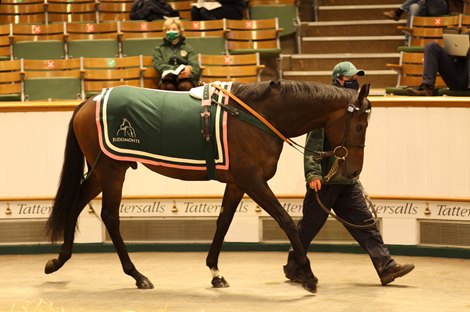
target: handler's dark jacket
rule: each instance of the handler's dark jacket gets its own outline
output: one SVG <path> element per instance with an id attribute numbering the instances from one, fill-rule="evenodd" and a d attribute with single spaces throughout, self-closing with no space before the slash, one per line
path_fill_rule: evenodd
<path id="1" fill-rule="evenodd" d="M 306 149 L 304 155 L 304 172 L 307 183 L 316 179 L 322 179 L 322 184 L 353 184 L 357 182 L 357 178 L 349 179 L 337 174 L 335 174 L 327 183 L 324 178 L 328 173 L 334 162 L 335 158 L 333 157 L 327 157 L 320 161 L 316 160 L 312 158 L 313 153 L 308 151 L 328 151 L 332 149 L 324 133 L 324 128 L 323 128 L 313 130 L 307 134 L 306 145 L 305 144 Z"/>
<path id="2" fill-rule="evenodd" d="M 196 87 L 197 87 L 200 75 L 200 70 L 197 55 L 192 47 L 185 43 L 185 38 L 180 36 L 180 39 L 176 45 L 172 45 L 165 37 L 162 44 L 154 49 L 153 58 L 153 65 L 157 72 L 161 75 L 162 72 L 166 70 L 173 70 L 182 64 L 192 66 L 192 75 L 190 79 Z M 161 83 L 161 77 L 159 83 Z"/>

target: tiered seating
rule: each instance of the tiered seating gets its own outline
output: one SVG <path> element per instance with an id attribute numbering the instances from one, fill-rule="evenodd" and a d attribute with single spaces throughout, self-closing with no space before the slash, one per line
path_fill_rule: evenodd
<path id="1" fill-rule="evenodd" d="M 411 26 L 410 28 L 399 26 L 400 29 L 409 34 L 409 39 L 406 47 L 400 47 L 400 51 L 423 51 L 426 44 L 432 42 L 437 42 L 442 45 L 442 35 L 445 28 L 458 28 L 460 24 L 460 15 L 455 15 L 453 16 L 432 17 L 414 16 L 412 17 Z"/>
<path id="2" fill-rule="evenodd" d="M 129 18 L 133 2 L 132 0 L 100 0 L 98 6 L 98 22 L 115 21 L 122 21 L 129 20 L 130 16 Z"/>
<path id="3" fill-rule="evenodd" d="M 121 52 L 123 56 L 149 55 L 151 56 L 155 47 L 161 44 L 161 42 L 163 35 L 163 20 L 151 21 L 153 22 L 141 21 L 123 21 L 119 22 L 119 39 L 121 43 Z"/>
<path id="4" fill-rule="evenodd" d="M 39 60 L 25 59 L 0 61 L 0 101 L 47 100 L 83 99 L 101 92 L 102 88 L 124 85 L 130 85 L 138 87 L 154 87 L 157 79 L 156 74 L 151 64 L 151 57 L 147 58 L 146 63 L 141 55 L 131 57 L 107 58 L 84 58 Z M 152 67 L 147 69 L 144 64 Z M 146 85 L 145 78 L 149 80 Z"/>
<path id="5" fill-rule="evenodd" d="M 434 17 L 413 16 L 410 28 L 402 27 L 399 28 L 405 31 L 409 34 L 408 46 L 399 47 L 401 55 L 399 64 L 387 64 L 388 67 L 398 71 L 398 79 L 395 87 L 387 87 L 385 90 L 386 94 L 402 95 L 406 95 L 405 87 L 421 85 L 423 73 L 423 62 L 424 58 L 423 53 L 425 45 L 431 42 L 436 42 L 442 46 L 443 44 L 443 34 L 446 29 L 456 29 L 465 30 L 467 23 L 470 23 L 470 17 L 461 14 L 457 15 Z M 445 83 L 439 75 L 436 80 L 435 88 L 437 94 L 460 95 L 464 95 L 468 96 L 469 92 L 452 92 L 447 89 Z"/>
<path id="6" fill-rule="evenodd" d="M 386 68 L 386 64 L 398 62 L 399 55 L 396 51 L 397 47 L 404 42 L 403 34 L 395 27 L 403 22 L 396 22 L 383 19 L 379 20 L 367 19 L 361 20 L 303 22 L 298 33 L 299 37 L 299 53 L 285 54 L 281 55 L 281 75 L 283 79 L 321 82 L 328 84 L 332 83 L 331 73 L 334 66 L 341 61 L 352 61 L 358 68 L 365 69 L 367 75 L 359 78 L 360 83 L 371 83 L 373 94 L 383 94 L 383 90 L 386 86 L 395 85 L 397 73 Z M 350 9 L 348 13 L 355 17 L 360 16 L 360 12 Z"/>
<path id="7" fill-rule="evenodd" d="M 2 1 L 0 5 L 0 24 L 15 23 L 33 23 L 42 24 L 46 22 L 45 7 L 44 1 L 34 0 L 18 1 L 9 0 L 5 1 Z"/>
<path id="8" fill-rule="evenodd" d="M 279 27 L 283 30 L 279 33 L 281 37 L 293 34 L 296 32 L 297 28 L 300 23 L 297 5 L 295 0 L 248 0 L 249 10 L 249 14 L 250 18 L 256 20 L 270 19 L 278 17 L 279 22 Z"/>
<path id="9" fill-rule="evenodd" d="M 76 99 L 81 98 L 81 86 L 80 63 L 80 59 L 67 59 L 45 60 L 38 60 L 24 59 L 24 91 L 26 100 L 70 99 Z"/>
<path id="10" fill-rule="evenodd" d="M 97 20 L 97 13 L 96 4 L 95 0 L 47 0 L 47 21 L 52 23 L 57 22 L 88 22 L 95 23 Z"/>
<path id="11" fill-rule="evenodd" d="M 12 54 L 10 42 L 10 24 L 0 24 L 0 61 L 6 60 L 10 60 L 12 58 Z"/>
<path id="12" fill-rule="evenodd" d="M 279 33 L 283 30 L 279 28 L 277 18 L 272 19 L 262 20 L 227 20 L 226 26 L 228 30 L 226 36 L 227 47 L 230 54 L 243 54 L 260 53 L 261 55 L 278 57 L 280 55 L 281 51 L 279 39 Z"/>
<path id="13" fill-rule="evenodd" d="M 23 84 L 23 64 L 22 60 L 5 60 L 0 62 L 0 101 L 24 101 Z"/>
<path id="14" fill-rule="evenodd" d="M 186 42 L 192 46 L 196 53 L 215 54 L 226 54 L 225 40 L 224 36 L 227 30 L 225 24 L 225 20 L 211 20 L 209 21 L 182 21 L 186 38 Z"/>
<path id="15" fill-rule="evenodd" d="M 199 62 L 202 70 L 201 81 L 205 83 L 209 82 L 218 81 L 256 82 L 260 80 L 260 72 L 265 66 L 261 65 L 259 59 L 259 53 L 253 54 L 229 55 L 213 55 L 199 54 Z"/>
<path id="16" fill-rule="evenodd" d="M 72 58 L 81 57 L 118 57 L 120 54 L 118 40 L 118 24 L 115 22 L 108 22 L 106 23 L 68 23 L 66 29 L 66 45 L 68 53 L 68 57 Z"/>
<path id="17" fill-rule="evenodd" d="M 95 94 L 100 93 L 102 89 L 122 85 L 129 85 L 139 87 L 143 86 L 143 70 L 142 61 L 140 56 L 131 56 L 133 57 L 113 58 L 82 58 L 82 68 L 84 87 L 83 89 L 85 97 L 89 97 Z"/>
<path id="18" fill-rule="evenodd" d="M 422 52 L 401 52 L 399 64 L 387 64 L 388 67 L 398 72 L 398 76 L 397 83 L 395 87 L 387 87 L 385 90 L 387 94 L 402 95 L 406 95 L 405 87 L 413 86 L 417 86 L 421 84 L 423 72 L 423 66 L 424 56 Z M 440 88 L 445 87 L 445 83 L 439 75 L 436 80 L 436 88 Z"/>
<path id="19" fill-rule="evenodd" d="M 11 39 L 13 54 L 14 58 L 19 59 L 58 59 L 65 58 L 64 36 L 66 32 L 65 27 L 65 23 L 59 23 L 55 24 L 12 24 L 11 27 L 12 30 Z"/>

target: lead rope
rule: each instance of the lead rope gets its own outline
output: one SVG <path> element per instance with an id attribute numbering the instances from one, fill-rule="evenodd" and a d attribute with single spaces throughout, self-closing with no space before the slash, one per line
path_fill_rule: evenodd
<path id="1" fill-rule="evenodd" d="M 377 211 L 369 196 L 365 191 L 361 182 L 358 180 L 357 182 L 362 190 L 365 201 L 368 203 L 370 210 L 372 210 L 373 217 L 362 221 L 365 222 L 372 221 L 372 223 L 367 224 L 363 225 L 359 225 L 351 223 L 339 217 L 334 213 L 333 213 L 331 208 L 327 208 L 320 199 L 319 195 L 317 191 L 315 191 L 316 198 L 319 205 L 326 213 L 338 221 L 349 227 L 357 229 L 361 229 L 370 228 L 374 226 L 378 221 Z"/>
<path id="2" fill-rule="evenodd" d="M 322 152 L 314 151 L 310 150 L 294 141 L 286 137 L 278 130 L 267 120 L 264 117 L 254 110 L 231 92 L 227 90 L 216 84 L 210 84 L 215 88 L 234 100 L 236 102 L 244 108 L 265 125 L 271 130 L 282 140 L 292 147 L 297 151 L 303 155 L 306 150 L 316 155 L 315 157 L 321 159 L 325 157 L 333 156 L 332 152 Z"/>

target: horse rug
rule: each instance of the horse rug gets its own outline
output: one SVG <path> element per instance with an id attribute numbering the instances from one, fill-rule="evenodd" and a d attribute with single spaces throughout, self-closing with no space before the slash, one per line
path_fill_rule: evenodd
<path id="1" fill-rule="evenodd" d="M 205 141 L 202 134 L 203 124 L 201 116 L 202 109 L 201 100 L 194 98 L 187 92 L 179 92 L 149 89 L 126 86 L 120 86 L 103 90 L 95 99 L 97 103 L 96 119 L 97 123 L 101 150 L 108 156 L 117 160 L 138 162 L 158 166 L 164 166 L 189 170 L 207 170 L 207 160 L 209 156 L 216 169 L 227 170 L 229 165 L 227 134 L 227 112 L 218 105 L 210 105 L 210 129 L 211 139 L 209 143 Z M 222 95 L 212 95 L 222 101 Z"/>

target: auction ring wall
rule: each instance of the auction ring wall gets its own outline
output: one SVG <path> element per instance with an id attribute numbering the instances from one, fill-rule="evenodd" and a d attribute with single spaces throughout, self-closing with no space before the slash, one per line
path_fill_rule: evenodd
<path id="1" fill-rule="evenodd" d="M 466 98 L 434 97 L 425 101 L 406 97 L 371 97 L 373 110 L 367 135 L 364 167 L 361 177 L 362 184 L 373 199 L 379 214 L 381 231 L 387 244 L 405 246 L 448 246 L 456 248 L 470 249 L 470 103 Z M 47 244 L 43 227 L 49 213 L 61 169 L 65 137 L 72 110 L 79 102 L 52 102 L 48 103 L 0 103 L 0 136 L 2 144 L 0 159 L 3 166 L 0 181 L 0 244 L 4 246 L 31 244 Z M 124 198 L 120 209 L 123 235 L 127 242 L 207 243 L 211 240 L 224 188 L 223 184 L 216 182 L 187 182 L 165 178 L 141 166 L 136 170 L 129 170 L 124 187 Z M 286 243 L 285 237 L 273 220 L 247 196 L 240 205 L 226 239 L 227 242 L 266 244 Z M 291 216 L 297 219 L 301 217 L 301 205 L 305 187 L 301 154 L 286 145 L 282 154 L 276 175 L 269 184 Z M 99 198 L 83 211 L 79 221 L 80 229 L 75 240 L 79 243 L 108 243 L 105 230 L 99 218 L 100 202 Z M 333 220 L 329 220 L 318 241 L 325 244 L 353 244 L 352 240 L 342 226 Z M 303 144 L 305 136 L 294 138 L 298 143 Z"/>

